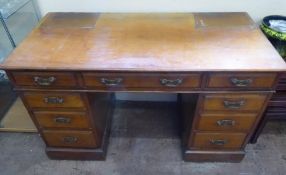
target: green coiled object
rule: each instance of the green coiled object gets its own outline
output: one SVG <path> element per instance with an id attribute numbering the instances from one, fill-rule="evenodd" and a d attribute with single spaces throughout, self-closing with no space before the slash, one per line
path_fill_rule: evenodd
<path id="1" fill-rule="evenodd" d="M 286 62 L 286 33 L 279 31 L 275 30 L 272 28 L 270 28 L 270 21 L 273 20 L 282 20 L 286 21 L 286 17 L 284 16 L 273 15 L 271 16 L 267 16 L 263 18 L 263 21 L 261 25 L 260 26 L 261 29 L 268 38 L 273 45 L 279 53 L 284 59 Z"/>
<path id="2" fill-rule="evenodd" d="M 260 27 L 265 34 L 270 37 L 275 38 L 282 41 L 286 41 L 286 33 L 282 33 L 274 30 L 270 28 L 264 24 L 261 24 Z"/>

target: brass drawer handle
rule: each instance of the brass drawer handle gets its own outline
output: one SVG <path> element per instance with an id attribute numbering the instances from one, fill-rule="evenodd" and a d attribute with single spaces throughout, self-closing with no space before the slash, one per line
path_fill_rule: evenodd
<path id="1" fill-rule="evenodd" d="M 232 77 L 234 78 L 230 78 L 231 83 L 235 86 L 240 87 L 246 87 L 251 85 L 253 81 L 252 79 L 240 79 L 236 78 Z"/>
<path id="2" fill-rule="evenodd" d="M 71 119 L 66 117 L 57 117 L 53 119 L 55 120 L 54 121 L 57 123 L 63 124 L 67 124 L 71 123 Z"/>
<path id="3" fill-rule="evenodd" d="M 168 87 L 175 87 L 181 84 L 182 84 L 183 80 L 181 79 L 170 80 L 168 79 L 160 79 L 161 84 Z"/>
<path id="4" fill-rule="evenodd" d="M 230 101 L 226 100 L 223 102 L 225 107 L 229 109 L 239 109 L 243 106 L 245 105 L 245 101 L 244 100 L 236 101 Z"/>
<path id="5" fill-rule="evenodd" d="M 226 144 L 227 144 L 227 140 L 210 140 L 210 143 L 214 145 L 222 146 Z"/>
<path id="6" fill-rule="evenodd" d="M 64 103 L 64 99 L 60 97 L 45 97 L 44 100 L 45 103 L 50 104 L 63 104 Z"/>
<path id="7" fill-rule="evenodd" d="M 37 85 L 44 86 L 49 86 L 53 84 L 56 80 L 56 78 L 54 77 L 46 77 L 48 78 L 40 77 L 36 76 L 35 78 L 34 76 L 34 81 Z"/>
<path id="8" fill-rule="evenodd" d="M 233 120 L 218 120 L 217 123 L 218 126 L 234 126 L 236 122 Z"/>
<path id="9" fill-rule="evenodd" d="M 101 83 L 105 84 L 103 85 L 112 86 L 116 86 L 121 84 L 123 80 L 122 78 L 109 79 L 105 78 L 101 78 Z"/>
<path id="10" fill-rule="evenodd" d="M 75 143 L 79 140 L 78 139 L 77 137 L 67 136 L 69 137 L 64 137 L 63 140 L 63 142 L 69 144 Z"/>

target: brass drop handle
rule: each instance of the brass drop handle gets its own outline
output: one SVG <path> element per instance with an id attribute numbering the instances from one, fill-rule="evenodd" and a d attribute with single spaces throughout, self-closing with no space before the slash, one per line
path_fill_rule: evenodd
<path id="1" fill-rule="evenodd" d="M 71 123 L 71 119 L 66 117 L 57 117 L 53 119 L 55 120 L 54 121 L 57 123 L 63 124 L 67 124 Z"/>
<path id="2" fill-rule="evenodd" d="M 64 103 L 64 99 L 60 97 L 45 97 L 44 100 L 45 103 L 50 104 L 63 104 Z"/>
<path id="3" fill-rule="evenodd" d="M 42 86 L 49 86 L 53 84 L 56 80 L 56 78 L 52 76 L 53 77 L 46 77 L 48 78 L 44 77 L 40 77 L 36 76 L 35 78 L 34 76 L 34 81 L 37 85 Z"/>
<path id="4" fill-rule="evenodd" d="M 251 85 L 253 81 L 252 79 L 240 79 L 233 77 L 231 78 L 230 79 L 231 83 L 235 86 L 240 87 L 246 87 Z"/>
<path id="5" fill-rule="evenodd" d="M 79 140 L 78 139 L 77 137 L 67 136 L 69 137 L 64 137 L 63 140 L 63 142 L 69 144 L 75 143 Z"/>
<path id="6" fill-rule="evenodd" d="M 212 145 L 222 146 L 226 144 L 227 144 L 227 140 L 222 140 L 218 139 L 220 140 L 215 140 L 211 139 L 210 142 Z"/>
<path id="7" fill-rule="evenodd" d="M 181 79 L 170 80 L 168 79 L 160 79 L 160 83 L 165 86 L 170 87 L 175 87 L 181 84 L 182 84 L 183 80 Z"/>
<path id="8" fill-rule="evenodd" d="M 243 106 L 245 105 L 245 101 L 244 100 L 234 101 L 224 100 L 223 102 L 225 107 L 229 109 L 239 109 Z"/>
<path id="9" fill-rule="evenodd" d="M 236 122 L 233 120 L 218 120 L 217 123 L 218 126 L 234 126 Z"/>
<path id="10" fill-rule="evenodd" d="M 122 78 L 106 79 L 108 78 L 101 78 L 101 83 L 102 83 L 107 86 L 116 86 L 121 84 L 123 80 Z"/>

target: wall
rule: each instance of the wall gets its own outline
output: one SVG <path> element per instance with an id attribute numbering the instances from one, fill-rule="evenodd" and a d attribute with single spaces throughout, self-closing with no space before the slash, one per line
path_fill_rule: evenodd
<path id="1" fill-rule="evenodd" d="M 273 14 L 284 15 L 286 16 L 286 0 L 38 0 L 38 6 L 39 6 L 41 15 L 44 16 L 48 12 L 216 12 L 220 11 L 221 12 L 244 11 L 248 12 L 253 19 L 258 22 L 265 16 Z M 134 94 L 118 93 L 116 98 L 124 100 L 126 99 L 131 100 L 150 100 L 154 101 L 159 100 L 172 101 L 176 99 L 176 95 L 153 94 L 149 95 L 143 94 Z"/>
<path id="2" fill-rule="evenodd" d="M 69 12 L 71 11 L 76 12 L 80 11 L 89 12 L 199 12 L 222 11 L 245 11 L 249 13 L 255 21 L 259 21 L 263 17 L 271 14 L 275 14 L 286 15 L 286 0 L 38 0 L 39 7 L 42 15 L 44 15 L 48 12 L 53 12 L 62 11 Z"/>

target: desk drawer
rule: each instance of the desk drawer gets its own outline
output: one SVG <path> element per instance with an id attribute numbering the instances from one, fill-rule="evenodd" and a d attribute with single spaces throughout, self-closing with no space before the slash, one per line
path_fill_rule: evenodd
<path id="1" fill-rule="evenodd" d="M 61 88 L 59 87 L 65 88 L 72 87 L 76 87 L 78 86 L 77 81 L 74 74 L 73 73 L 63 72 L 12 72 L 12 75 L 16 86 L 28 86 L 40 88 Z"/>
<path id="2" fill-rule="evenodd" d="M 36 119 L 40 126 L 40 127 L 45 128 L 65 128 L 84 129 L 89 129 L 90 127 L 89 120 L 88 122 L 87 114 L 84 112 L 69 112 L 59 111 L 55 112 L 51 111 L 37 111 L 33 112 Z"/>
<path id="3" fill-rule="evenodd" d="M 55 93 L 33 92 L 25 92 L 22 97 L 23 97 L 27 104 L 32 108 L 85 108 L 85 106 L 82 98 L 80 94 L 76 93 L 66 93 L 60 92 L 62 93 Z"/>
<path id="4" fill-rule="evenodd" d="M 43 132 L 43 137 L 44 137 L 46 141 L 48 146 L 53 147 L 64 147 L 83 148 L 95 148 L 98 146 L 96 142 L 95 137 L 91 131 L 58 131 L 46 130 L 44 131 Z"/>
<path id="5" fill-rule="evenodd" d="M 141 73 L 130 73 L 126 74 L 122 73 L 83 73 L 84 83 L 86 87 L 96 87 L 105 89 L 114 88 L 158 88 L 158 89 L 163 88 L 173 89 L 180 88 L 199 88 L 201 83 L 201 75 L 197 73 L 183 74 L 154 73 L 155 74 Z"/>
<path id="6" fill-rule="evenodd" d="M 208 95 L 204 95 L 203 104 L 202 110 L 205 112 L 210 111 L 257 111 L 261 110 L 267 98 L 267 94 L 206 94 Z"/>
<path id="7" fill-rule="evenodd" d="M 274 86 L 277 74 L 273 73 L 213 73 L 208 76 L 207 87 L 208 88 L 239 88 L 261 88 L 270 89 Z"/>
<path id="8" fill-rule="evenodd" d="M 237 114 L 231 113 L 230 114 L 224 113 L 217 113 L 209 114 L 211 113 L 207 113 L 205 114 L 201 114 L 196 129 L 202 131 L 228 131 L 226 132 L 232 131 L 234 132 L 239 131 L 248 132 L 252 127 L 256 119 L 257 115 L 258 114 L 244 113 Z"/>
<path id="9" fill-rule="evenodd" d="M 205 149 L 240 149 L 246 137 L 246 134 L 242 133 L 204 133 L 198 132 L 196 133 L 195 134 L 193 144 L 192 146 L 196 148 Z"/>

